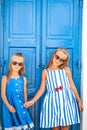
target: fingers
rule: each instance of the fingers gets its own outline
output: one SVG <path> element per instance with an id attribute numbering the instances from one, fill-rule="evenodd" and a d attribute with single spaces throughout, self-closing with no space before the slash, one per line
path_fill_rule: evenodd
<path id="1" fill-rule="evenodd" d="M 28 108 L 30 105 L 29 101 L 28 103 L 27 101 L 23 106 L 26 108 Z"/>
<path id="2" fill-rule="evenodd" d="M 82 106 L 80 110 L 82 113 L 84 111 L 84 107 Z"/>
<path id="3" fill-rule="evenodd" d="M 8 109 L 9 109 L 9 111 L 13 113 L 17 111 L 16 110 L 13 106 L 10 105 Z"/>
<path id="4" fill-rule="evenodd" d="M 11 107 L 9 110 L 10 112 L 15 113 L 16 111 L 14 107 Z"/>
<path id="5" fill-rule="evenodd" d="M 82 113 L 84 110 L 84 108 L 82 104 L 79 104 L 79 108 Z"/>
<path id="6" fill-rule="evenodd" d="M 26 102 L 23 106 L 26 108 L 30 107 L 29 106 Z"/>
<path id="7" fill-rule="evenodd" d="M 33 105 L 33 101 L 31 101 L 24 103 L 23 107 L 24 106 L 26 108 L 27 108 Z"/>

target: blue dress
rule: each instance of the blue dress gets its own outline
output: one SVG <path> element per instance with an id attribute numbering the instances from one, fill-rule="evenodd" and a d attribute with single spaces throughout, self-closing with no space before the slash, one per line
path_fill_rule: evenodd
<path id="1" fill-rule="evenodd" d="M 3 112 L 4 122 L 4 126 L 5 130 L 27 130 L 33 127 L 34 127 L 34 126 L 29 113 L 26 108 L 23 107 L 24 101 L 23 89 L 24 83 L 24 78 L 22 77 L 18 77 L 20 78 L 10 78 L 8 81 L 6 88 L 6 96 L 9 103 L 11 105 L 16 109 L 16 112 L 15 113 L 11 113 L 8 109 L 6 105 L 3 102 Z"/>
<path id="2" fill-rule="evenodd" d="M 60 69 L 58 70 L 47 70 L 47 76 L 46 85 L 47 89 L 42 106 L 41 105 L 40 122 L 40 127 L 43 128 L 50 128 L 60 126 L 67 126 L 75 124 L 80 123 L 78 107 L 76 99 L 71 87 L 69 83 L 68 76 L 65 70 Z"/>

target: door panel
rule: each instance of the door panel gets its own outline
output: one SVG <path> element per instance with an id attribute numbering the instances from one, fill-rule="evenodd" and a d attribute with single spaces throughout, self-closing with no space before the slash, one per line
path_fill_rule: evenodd
<path id="1" fill-rule="evenodd" d="M 36 26 L 37 20 L 35 17 L 36 9 L 35 5 L 36 6 L 35 0 L 29 0 L 21 1 L 16 0 L 11 0 L 4 4 L 9 5 L 7 6 L 6 7 L 7 13 L 5 18 L 6 20 L 4 30 L 6 37 L 4 42 L 5 44 L 4 51 L 4 55 L 6 66 L 5 71 L 7 70 L 8 66 L 8 61 L 12 54 L 16 52 L 22 52 L 24 54 L 26 67 L 27 70 L 25 74 L 26 74 L 28 79 L 28 83 L 29 87 L 35 90 L 36 86 L 35 85 L 36 68 L 37 70 L 39 63 L 39 58 L 38 56 L 38 60 L 36 59 L 37 55 L 39 56 L 39 49 L 38 38 L 39 32 L 40 31 L 36 30 L 37 24 Z"/>
<path id="2" fill-rule="evenodd" d="M 6 67 L 5 71 L 7 70 L 8 66 L 8 61 L 13 53 L 18 52 L 22 52 L 24 55 L 25 59 L 26 69 L 27 69 L 25 73 L 26 74 L 28 79 L 28 83 L 29 87 L 33 89 L 34 87 L 34 92 L 36 87 L 35 88 L 36 82 L 35 84 L 36 69 L 38 69 L 39 61 L 39 47 L 40 45 L 38 44 L 39 40 L 38 36 L 39 34 L 39 30 L 37 30 L 37 24 L 38 16 L 36 20 L 35 15 L 37 13 L 36 9 L 36 5 L 35 0 L 24 0 L 26 1 L 20 0 L 22 1 L 15 0 L 11 0 L 4 4 L 8 5 L 9 6 L 5 6 L 7 11 L 7 14 L 4 14 L 8 17 L 5 17 L 6 20 L 4 28 L 5 35 L 6 35 L 4 43 L 5 43 L 4 52 L 4 59 L 6 63 Z M 35 58 L 38 56 L 38 59 Z"/>
<path id="3" fill-rule="evenodd" d="M 18 0 L 20 1 L 14 1 L 10 2 L 10 36 L 16 38 L 16 39 L 19 38 L 25 38 L 31 42 L 32 38 L 35 39 L 35 34 L 36 32 L 35 29 L 36 31 L 35 24 L 36 21 L 35 16 L 36 11 L 35 8 L 36 10 L 35 5 L 35 1 L 33 1 L 29 0 L 31 1 L 24 0 L 26 1 L 22 1 Z"/>
<path id="4" fill-rule="evenodd" d="M 74 73 L 74 76 L 78 74 L 76 73 L 80 73 L 79 69 L 80 65 L 81 64 L 77 61 L 81 60 L 79 58 L 80 51 L 79 53 L 79 46 L 80 48 L 79 41 L 79 22 L 79 5 L 78 0 L 73 1 L 71 0 L 47 0 L 49 1 L 45 0 L 43 2 L 43 15 L 42 20 L 43 18 L 42 25 L 42 59 L 42 65 L 46 65 L 50 56 L 54 50 L 55 49 L 59 47 L 64 47 L 68 49 L 70 54 L 70 65 L 71 69 L 73 69 L 72 73 Z M 49 58 L 46 58 L 47 57 Z M 76 81 L 76 78 L 75 79 Z"/>

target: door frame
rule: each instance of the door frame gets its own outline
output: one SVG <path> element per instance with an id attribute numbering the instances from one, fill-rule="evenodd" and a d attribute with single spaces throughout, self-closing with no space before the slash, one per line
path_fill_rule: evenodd
<path id="1" fill-rule="evenodd" d="M 3 30 L 3 22 L 4 18 L 3 18 L 4 4 L 4 0 L 1 0 L 0 3 L 0 44 L 1 42 L 0 47 L 0 70 L 1 68 L 0 73 L 0 78 L 1 80 L 1 75 L 3 72 L 2 73 L 3 69 L 2 67 L 3 57 L 3 41 L 4 43 L 3 39 L 4 37 Z"/>
<path id="2" fill-rule="evenodd" d="M 4 38 L 3 29 L 3 22 L 4 18 L 3 18 L 4 4 L 4 0 L 0 0 L 0 129 L 2 129 L 3 125 L 3 123 L 2 116 L 3 118 L 2 113 L 2 105 L 1 92 L 1 80 L 3 73 L 3 36 Z"/>
<path id="3" fill-rule="evenodd" d="M 87 85 L 86 87 L 87 81 L 87 59 L 86 61 L 87 53 L 87 43 L 86 45 L 87 41 L 87 0 L 84 0 L 83 3 L 83 17 L 82 32 L 82 73 L 81 82 L 82 80 L 81 87 L 81 97 L 83 101 L 84 109 L 84 111 L 82 115 L 81 116 L 82 120 L 81 121 L 81 130 L 86 130 L 87 128 L 87 122 L 86 124 L 87 118 L 87 108 L 86 110 L 87 106 Z"/>

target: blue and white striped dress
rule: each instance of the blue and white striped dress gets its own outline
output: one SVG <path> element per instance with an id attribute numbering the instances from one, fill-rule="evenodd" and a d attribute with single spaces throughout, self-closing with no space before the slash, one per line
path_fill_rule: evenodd
<path id="1" fill-rule="evenodd" d="M 64 69 L 61 69 L 57 70 L 50 70 L 48 71 L 47 69 L 47 75 L 46 86 L 47 88 L 46 95 L 45 95 L 43 103 L 41 107 L 40 120 L 40 127 L 43 128 L 50 128 L 60 126 L 68 126 L 73 124 L 80 123 L 78 107 L 76 99 L 71 87 L 69 83 L 68 76 L 65 70 Z M 62 86 L 62 90 L 58 88 L 61 88 Z M 58 89 L 55 89 L 56 88 Z"/>

